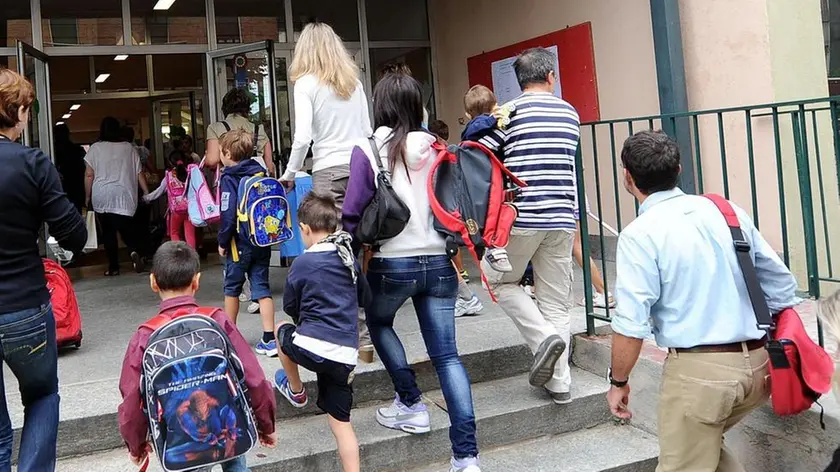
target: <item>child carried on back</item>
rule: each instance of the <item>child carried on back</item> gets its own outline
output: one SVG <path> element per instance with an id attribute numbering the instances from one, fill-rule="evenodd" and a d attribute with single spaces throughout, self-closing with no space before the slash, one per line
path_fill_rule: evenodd
<path id="1" fill-rule="evenodd" d="M 310 192 L 301 202 L 298 213 L 301 236 L 307 249 L 304 254 L 295 259 L 289 271 L 284 294 L 284 310 L 296 323 L 281 322 L 276 329 L 277 344 L 283 368 L 275 374 L 275 385 L 281 394 L 296 408 L 307 406 L 308 398 L 299 374 L 299 365 L 317 374 L 318 396 L 317 406 L 328 414 L 329 425 L 338 445 L 339 455 L 344 472 L 358 472 L 360 468 L 358 440 L 349 421 L 353 397 L 352 381 L 358 357 L 358 308 L 369 301 L 369 288 L 350 247 L 351 237 L 348 233 L 338 230 L 342 216 L 331 197 Z"/>
<path id="2" fill-rule="evenodd" d="M 470 120 L 462 133 L 461 140 L 479 142 L 486 136 L 494 132 L 498 129 L 502 129 L 509 124 L 509 116 L 512 110 L 505 106 L 499 107 L 494 93 L 488 88 L 482 85 L 476 85 L 469 89 L 464 98 L 464 102 L 466 115 Z M 513 270 L 506 249 L 497 247 L 488 247 L 485 254 L 485 259 L 492 268 L 499 272 L 509 272 Z M 496 156 L 503 162 L 504 156 Z"/>
<path id="3" fill-rule="evenodd" d="M 275 397 L 256 357 L 234 323 L 219 309 L 200 308 L 195 299 L 200 279 L 198 254 L 183 242 L 168 242 L 160 247 L 154 257 L 150 281 L 152 290 L 161 296 L 160 314 L 140 327 L 130 341 L 123 364 L 120 380 L 120 390 L 123 400 L 118 409 L 120 432 L 128 448 L 132 461 L 139 465 L 145 464 L 152 449 L 151 440 L 156 440 L 156 451 L 172 470 L 197 470 L 219 462 L 224 472 L 242 472 L 247 470 L 245 454 L 255 438 L 249 436 L 255 419 L 259 442 L 273 448 L 277 440 L 275 432 Z M 184 373 L 188 378 L 171 375 L 163 380 L 168 385 L 179 384 L 187 388 L 150 390 L 150 386 L 158 385 L 160 376 L 166 376 L 165 368 L 178 354 L 169 357 L 156 368 L 159 375 L 144 379 L 141 375 L 148 372 L 150 359 L 147 345 L 170 324 L 169 320 L 185 320 L 195 314 L 211 318 L 215 324 L 207 322 L 208 328 L 202 330 L 202 342 L 197 344 L 187 340 L 194 357 L 203 356 L 195 370 Z M 220 329 L 226 336 L 231 358 L 225 359 L 212 373 L 200 370 L 213 362 L 210 355 L 218 351 L 201 350 L 214 339 L 212 329 Z M 151 406 L 158 417 L 164 419 L 178 418 L 150 437 L 151 424 L 143 406 L 150 394 L 156 395 L 159 406 Z M 247 391 L 242 405 L 242 397 L 229 393 L 234 385 L 239 393 L 238 382 L 244 383 Z M 198 378 L 203 382 L 198 386 L 192 386 L 192 380 Z M 163 342 L 178 342 L 174 337 L 168 337 Z M 190 360 L 188 354 L 176 360 Z M 193 331 L 184 333 L 181 337 L 197 333 Z M 253 420 L 247 411 L 249 406 L 253 413 Z M 167 358 L 160 354 L 152 360 Z"/>

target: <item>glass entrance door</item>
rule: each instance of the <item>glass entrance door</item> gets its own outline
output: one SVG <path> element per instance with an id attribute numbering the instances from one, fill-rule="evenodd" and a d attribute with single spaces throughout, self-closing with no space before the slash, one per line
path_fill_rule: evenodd
<path id="1" fill-rule="evenodd" d="M 284 56 L 275 56 L 273 41 L 265 41 L 208 52 L 208 63 L 211 68 L 210 78 L 212 82 L 210 89 L 210 116 L 213 121 L 224 119 L 222 108 L 222 102 L 226 92 L 239 87 L 245 88 L 253 97 L 249 119 L 255 123 L 263 124 L 269 132 L 274 153 L 275 164 L 280 170 L 279 159 L 290 143 L 284 140 L 284 136 L 290 136 L 289 132 L 283 132 L 290 120 L 288 90 L 283 98 L 283 110 L 282 114 L 278 94 L 289 88 L 278 81 L 278 74 L 286 83 L 286 61 Z"/>
<path id="2" fill-rule="evenodd" d="M 24 131 L 24 145 L 39 148 L 54 160 L 53 138 L 50 89 L 49 64 L 49 57 L 41 51 L 24 42 L 17 41 L 17 56 L 18 72 L 32 83 L 36 92 L 36 100 L 32 108 L 30 121 Z"/>
<path id="3" fill-rule="evenodd" d="M 157 96 L 150 100 L 153 137 L 153 147 L 156 168 L 160 169 L 169 168 L 169 155 L 176 145 L 180 144 L 183 151 L 188 151 L 196 154 L 200 157 L 204 155 L 205 129 L 202 100 L 197 97 L 195 92 L 186 92 Z"/>

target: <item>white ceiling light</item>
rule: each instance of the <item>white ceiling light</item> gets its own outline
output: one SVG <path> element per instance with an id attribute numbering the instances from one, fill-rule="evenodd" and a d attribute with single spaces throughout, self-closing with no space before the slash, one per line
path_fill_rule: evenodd
<path id="1" fill-rule="evenodd" d="M 63 121 L 58 121 L 57 123 L 56 121 L 56 126 L 64 125 L 66 123 Z"/>
<path id="2" fill-rule="evenodd" d="M 96 83 L 104 83 L 110 76 L 110 74 L 104 73 L 98 75 L 95 80 Z"/>
<path id="3" fill-rule="evenodd" d="M 62 115 L 62 119 L 66 120 L 70 118 L 71 118 L 72 115 L 69 113 Z"/>
<path id="4" fill-rule="evenodd" d="M 172 5 L 175 1 L 176 0 L 158 0 L 154 7 L 152 8 L 155 10 L 168 10 Z"/>
<path id="5" fill-rule="evenodd" d="M 81 106 L 81 104 L 73 104 L 72 106 L 71 104 L 70 110 L 73 111 L 78 110 Z"/>
<path id="6" fill-rule="evenodd" d="M 126 54 L 119 54 L 121 55 L 117 55 L 114 57 L 114 61 L 126 61 L 129 56 Z"/>

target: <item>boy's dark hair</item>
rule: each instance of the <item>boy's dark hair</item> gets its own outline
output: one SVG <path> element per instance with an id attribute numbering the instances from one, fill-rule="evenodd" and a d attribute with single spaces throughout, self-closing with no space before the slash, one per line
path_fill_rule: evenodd
<path id="1" fill-rule="evenodd" d="M 464 105 L 466 113 L 472 118 L 487 114 L 491 114 L 494 108 L 497 104 L 497 99 L 492 90 L 485 86 L 481 85 L 475 85 L 468 90 L 464 97 Z"/>
<path id="2" fill-rule="evenodd" d="M 627 139 L 624 144 L 621 155 L 622 164 L 629 172 L 637 188 L 647 196 L 656 192 L 670 190 L 676 187 L 680 171 L 680 151 L 676 141 L 661 130 L 653 131 L 645 130 L 637 133 Z"/>
<path id="3" fill-rule="evenodd" d="M 341 212 L 337 206 L 335 200 L 330 196 L 318 193 L 313 191 L 307 194 L 301 202 L 298 209 L 298 219 L 301 224 L 306 224 L 314 231 L 332 233 L 338 230 L 341 220 Z"/>
<path id="4" fill-rule="evenodd" d="M 555 70 L 556 56 L 547 49 L 541 47 L 537 47 L 526 50 L 519 55 L 514 63 L 514 69 L 518 83 L 523 90 L 529 85 L 535 85 L 547 83 L 549 74 Z"/>
<path id="5" fill-rule="evenodd" d="M 223 134 L 219 141 L 222 152 L 230 152 L 230 157 L 232 161 L 239 162 L 245 159 L 252 157 L 254 153 L 254 134 L 240 128 L 236 128 Z"/>
<path id="6" fill-rule="evenodd" d="M 434 120 L 429 123 L 429 131 L 439 137 L 443 139 L 448 141 L 449 137 L 449 128 L 447 124 L 441 120 Z"/>
<path id="7" fill-rule="evenodd" d="M 200 268 L 200 261 L 197 252 L 184 242 L 169 241 L 163 244 L 156 252 L 153 259 L 152 273 L 160 290 L 166 291 L 181 290 L 189 287 Z"/>
<path id="8" fill-rule="evenodd" d="M 222 111 L 225 116 L 232 114 L 235 114 L 247 117 L 249 116 L 252 99 L 252 95 L 243 87 L 238 87 L 227 92 L 223 98 L 222 107 Z"/>

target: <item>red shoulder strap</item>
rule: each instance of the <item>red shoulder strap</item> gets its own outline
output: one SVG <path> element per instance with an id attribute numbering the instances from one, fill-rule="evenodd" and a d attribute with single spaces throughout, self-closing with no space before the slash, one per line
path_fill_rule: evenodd
<path id="1" fill-rule="evenodd" d="M 734 228 L 740 229 L 740 223 L 734 210 L 728 200 L 721 196 L 716 194 L 705 194 L 702 196 L 713 202 L 722 214 L 724 217 L 727 224 L 731 229 Z"/>
<path id="2" fill-rule="evenodd" d="M 154 331 L 176 318 L 188 315 L 198 315 L 210 317 L 221 309 L 214 307 L 199 307 L 197 308 L 184 308 L 177 311 L 170 315 L 162 313 L 142 324 L 141 327 L 144 327 Z"/>

